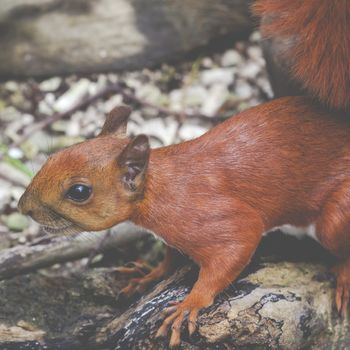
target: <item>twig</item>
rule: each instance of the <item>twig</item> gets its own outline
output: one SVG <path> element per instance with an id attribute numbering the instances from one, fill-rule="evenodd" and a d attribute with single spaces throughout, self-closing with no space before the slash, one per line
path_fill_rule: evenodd
<path id="1" fill-rule="evenodd" d="M 103 236 L 103 232 L 92 232 L 79 234 L 69 239 L 66 237 L 59 237 L 51 239 L 39 241 L 36 245 L 28 246 L 19 245 L 11 248 L 0 251 L 0 280 L 29 272 L 58 263 L 75 260 L 89 256 L 92 250 L 99 246 L 100 241 Z M 122 246 L 130 243 L 146 235 L 148 232 L 129 223 L 123 223 L 111 229 L 111 235 L 105 240 L 101 246 L 101 251 Z"/>

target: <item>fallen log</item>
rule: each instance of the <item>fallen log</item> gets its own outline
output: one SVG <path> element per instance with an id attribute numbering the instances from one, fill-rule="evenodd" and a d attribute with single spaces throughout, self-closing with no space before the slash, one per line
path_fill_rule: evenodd
<path id="1" fill-rule="evenodd" d="M 32 336 L 25 341 L 22 337 L 12 338 L 3 336 L 0 329 L 0 349 L 31 349 L 35 350 L 60 349 L 166 349 L 169 339 L 155 339 L 155 333 L 162 320 L 161 311 L 172 301 L 181 299 L 188 293 L 196 278 L 197 270 L 193 265 L 188 265 L 177 271 L 172 277 L 151 288 L 140 300 L 125 300 L 117 297 L 120 290 L 127 282 L 111 268 L 97 268 L 67 276 L 48 271 L 45 275 L 39 274 L 18 277 L 0 282 L 0 310 L 2 327 L 23 327 L 32 331 Z M 189 337 L 184 326 L 180 349 L 332 349 L 345 349 L 350 347 L 349 328 L 348 319 L 340 320 L 334 306 L 334 281 L 325 262 L 329 262 L 329 257 L 322 253 L 318 257 L 318 261 L 282 261 L 274 258 L 258 257 L 238 280 L 227 288 L 216 300 L 214 304 L 200 314 L 197 331 L 193 337 Z M 299 246 L 298 254 L 305 250 L 314 252 L 316 245 L 310 250 L 309 243 L 301 242 Z M 296 245 L 287 243 L 286 248 Z"/>
<path id="2" fill-rule="evenodd" d="M 231 285 L 216 301 L 214 305 L 203 312 L 199 318 L 197 333 L 190 339 L 184 326 L 183 331 L 183 339 L 180 349 L 312 349 L 350 348 L 349 325 L 339 318 L 333 304 L 334 296 L 332 282 L 324 266 L 313 264 L 280 262 L 264 264 L 253 273 Z M 183 298 L 192 284 L 185 271 L 181 271 L 174 280 L 169 281 L 165 288 L 158 286 L 152 293 L 140 300 L 138 304 L 103 327 L 98 335 L 98 339 L 102 338 L 109 349 L 141 349 L 167 348 L 169 339 L 155 339 L 155 334 L 161 322 L 161 312 L 169 301 Z"/>

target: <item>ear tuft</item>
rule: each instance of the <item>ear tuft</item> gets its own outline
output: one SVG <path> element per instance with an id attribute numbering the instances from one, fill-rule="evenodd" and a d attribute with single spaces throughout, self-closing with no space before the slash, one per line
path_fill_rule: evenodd
<path id="1" fill-rule="evenodd" d="M 100 133 L 99 136 L 112 135 L 118 138 L 125 138 L 126 136 L 127 122 L 132 110 L 129 106 L 122 105 L 116 107 L 109 112 L 106 118 L 106 120 Z"/>
<path id="2" fill-rule="evenodd" d="M 121 153 L 118 158 L 118 164 L 122 171 L 122 180 L 127 189 L 133 192 L 142 193 L 144 185 L 144 180 L 149 158 L 150 152 L 150 148 L 149 144 L 148 137 L 144 135 L 138 135 L 127 145 Z"/>

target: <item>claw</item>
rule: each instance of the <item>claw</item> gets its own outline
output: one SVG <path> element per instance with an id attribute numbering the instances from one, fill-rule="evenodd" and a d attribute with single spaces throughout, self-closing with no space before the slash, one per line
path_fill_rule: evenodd
<path id="1" fill-rule="evenodd" d="M 339 315 L 343 318 L 346 316 L 349 300 L 349 292 L 347 288 L 342 286 L 337 286 L 336 293 L 335 301 L 337 310 Z"/>
<path id="2" fill-rule="evenodd" d="M 191 336 L 195 332 L 197 325 L 197 321 L 199 310 L 197 309 L 195 309 L 191 311 L 189 316 L 188 319 L 188 327 L 189 335 Z"/>
<path id="3" fill-rule="evenodd" d="M 187 312 L 181 312 L 175 319 L 171 327 L 171 336 L 169 345 L 171 349 L 179 345 L 181 340 L 181 327 L 184 317 L 185 319 L 186 313 Z"/>
<path id="4" fill-rule="evenodd" d="M 337 282 L 335 294 L 335 302 L 338 313 L 344 319 L 348 310 L 349 299 L 350 281 L 350 265 L 348 260 L 333 268 L 333 272 L 335 273 L 337 278 Z"/>
<path id="5" fill-rule="evenodd" d="M 132 274 L 136 273 L 142 276 L 146 275 L 148 273 L 153 269 L 150 265 L 143 261 L 136 261 L 134 262 L 130 262 L 128 263 L 124 266 L 117 267 L 113 270 L 124 274 Z"/>
<path id="6" fill-rule="evenodd" d="M 342 297 L 343 293 L 342 288 L 337 286 L 336 291 L 335 301 L 338 314 L 342 313 L 341 312 Z"/>
<path id="7" fill-rule="evenodd" d="M 342 293 L 340 309 L 338 311 L 342 318 L 345 318 L 347 311 L 349 299 L 349 291 L 347 287 L 343 288 L 342 289 Z"/>
<path id="8" fill-rule="evenodd" d="M 175 312 L 177 308 L 177 307 L 175 304 L 174 306 L 168 307 L 163 310 L 162 313 L 163 316 L 167 316 Z"/>
<path id="9" fill-rule="evenodd" d="M 139 277 L 130 279 L 129 284 L 124 288 L 119 292 L 127 297 L 130 297 L 136 293 L 142 294 L 145 290 L 147 286 L 161 277 L 159 268 L 152 268 L 150 265 L 143 261 L 137 261 L 135 262 L 131 262 L 123 266 L 114 268 L 114 271 L 127 274 L 137 274 L 142 277 Z"/>
<path id="10" fill-rule="evenodd" d="M 138 283 L 140 283 L 141 278 L 135 278 L 130 280 L 128 285 L 121 290 L 120 293 L 123 294 L 128 297 L 132 296 L 137 290 L 138 286 Z"/>
<path id="11" fill-rule="evenodd" d="M 156 335 L 157 339 L 159 337 L 164 337 L 167 335 L 168 329 L 170 325 L 173 321 L 179 315 L 179 311 L 175 311 L 172 315 L 168 316 L 163 322 L 161 326 L 158 330 Z"/>
<path id="12" fill-rule="evenodd" d="M 199 310 L 203 307 L 198 304 L 194 304 L 190 303 L 184 301 L 183 303 L 174 302 L 170 304 L 176 304 L 167 308 L 163 311 L 163 315 L 170 315 L 167 316 L 158 330 L 156 337 L 165 337 L 170 327 L 171 327 L 171 334 L 169 346 L 172 348 L 176 347 L 180 344 L 181 340 L 181 327 L 185 319 L 188 319 L 188 329 L 190 336 L 196 331 L 196 326 Z"/>

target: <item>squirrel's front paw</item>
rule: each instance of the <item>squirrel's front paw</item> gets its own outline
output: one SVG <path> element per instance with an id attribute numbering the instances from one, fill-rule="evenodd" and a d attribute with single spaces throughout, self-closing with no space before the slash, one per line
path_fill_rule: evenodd
<path id="1" fill-rule="evenodd" d="M 171 348 L 175 347 L 179 345 L 181 341 L 181 327 L 184 321 L 187 319 L 188 329 L 189 335 L 192 335 L 196 330 L 198 314 L 201 309 L 208 306 L 212 304 L 212 300 L 207 300 L 201 297 L 195 298 L 190 295 L 182 302 L 171 306 L 165 309 L 163 313 L 167 316 L 158 330 L 156 337 L 166 337 L 169 327 L 171 327 L 171 336 L 169 344 Z"/>
<path id="2" fill-rule="evenodd" d="M 147 286 L 151 281 L 147 276 L 151 273 L 152 267 L 143 261 L 139 260 L 140 261 L 130 262 L 123 266 L 117 267 L 113 270 L 121 274 L 134 275 L 138 275 L 142 277 L 139 277 L 130 279 L 128 285 L 121 290 L 119 293 L 127 297 L 130 297 L 136 293 L 141 293 L 145 290 Z"/>
<path id="3" fill-rule="evenodd" d="M 136 261 L 130 262 L 126 264 L 123 266 L 121 266 L 114 268 L 114 271 L 124 274 L 137 274 L 141 276 L 143 276 L 150 272 L 152 268 L 148 263 L 142 260 L 138 260 Z"/>
<path id="4" fill-rule="evenodd" d="M 131 297 L 134 293 L 141 293 L 145 291 L 148 286 L 152 283 L 157 281 L 167 273 L 167 267 L 163 264 L 159 264 L 157 267 L 153 268 L 146 263 L 141 261 L 133 262 L 131 266 L 119 267 L 114 270 L 121 273 L 132 274 L 137 273 L 143 277 L 133 278 L 131 279 L 126 287 L 122 289 L 120 293 L 127 297 Z"/>

